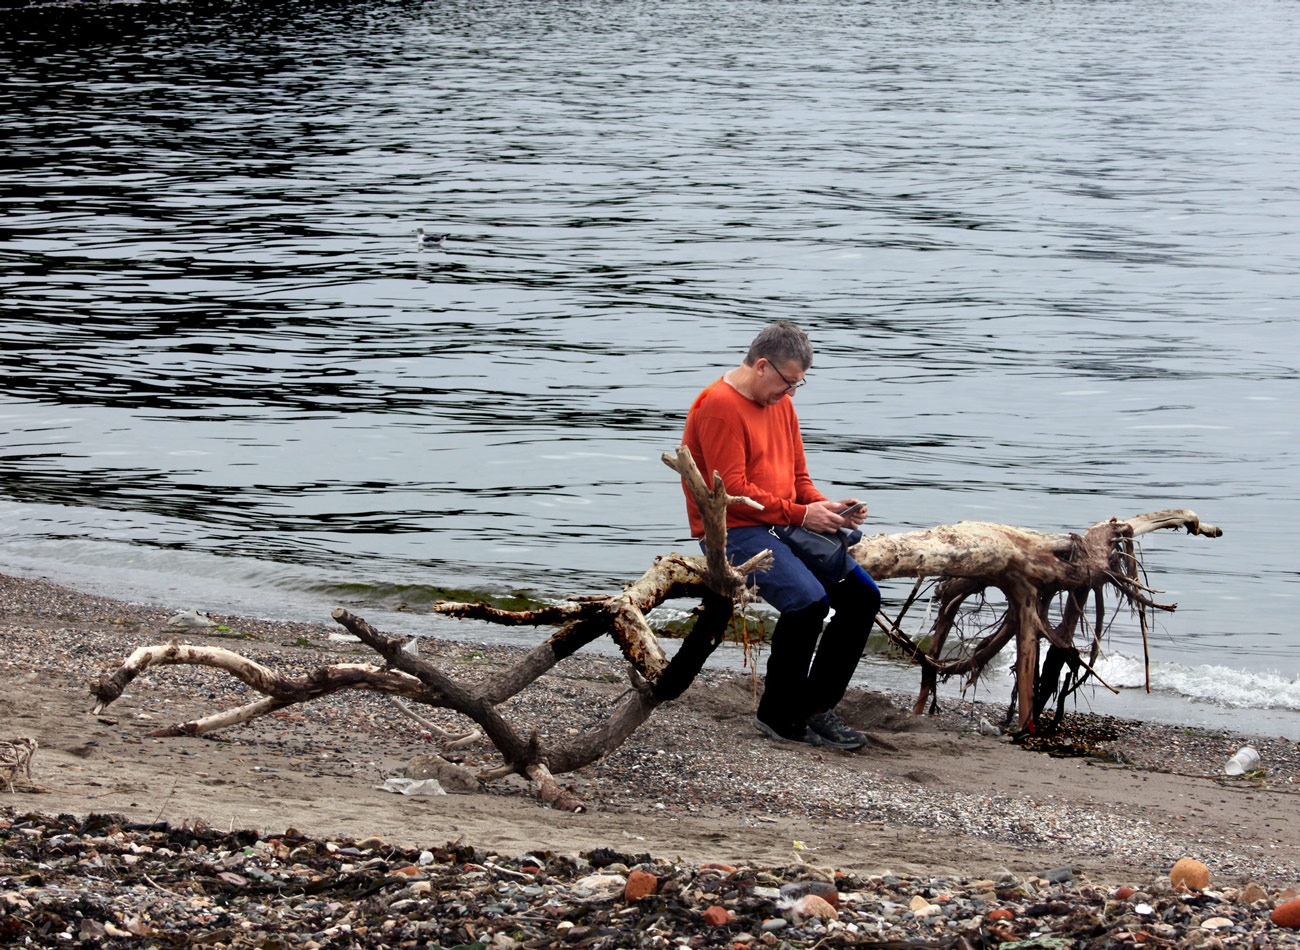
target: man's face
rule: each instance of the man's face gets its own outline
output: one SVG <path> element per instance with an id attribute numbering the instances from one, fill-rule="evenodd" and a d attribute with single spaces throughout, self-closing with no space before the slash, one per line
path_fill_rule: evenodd
<path id="1" fill-rule="evenodd" d="M 755 401 L 764 406 L 774 405 L 787 394 L 793 395 L 797 387 L 802 384 L 806 370 L 796 361 L 790 361 L 779 367 L 765 358 L 759 360 L 756 366 L 759 382 L 755 389 Z"/>

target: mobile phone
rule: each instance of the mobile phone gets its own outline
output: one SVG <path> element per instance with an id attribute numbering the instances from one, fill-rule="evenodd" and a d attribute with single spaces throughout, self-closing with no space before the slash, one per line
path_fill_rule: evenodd
<path id="1" fill-rule="evenodd" d="M 865 510 L 867 506 L 865 502 L 859 502 L 839 512 L 839 516 L 843 518 Z"/>

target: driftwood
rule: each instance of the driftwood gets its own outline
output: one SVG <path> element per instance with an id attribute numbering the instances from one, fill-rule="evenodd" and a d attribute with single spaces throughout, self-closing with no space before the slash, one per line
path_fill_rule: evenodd
<path id="1" fill-rule="evenodd" d="M 876 580 L 902 577 L 937 578 L 938 609 L 927 652 L 901 633 L 897 622 L 880 621 L 893 641 L 922 667 L 922 681 L 914 712 L 923 712 L 939 677 L 964 676 L 971 685 L 1006 645 L 1016 643 L 1014 708 L 1018 711 L 1018 728 L 1033 732 L 1046 702 L 1056 695 L 1058 722 L 1067 697 L 1092 676 L 1106 625 L 1105 591 L 1111 588 L 1121 604 L 1134 609 L 1145 638 L 1154 610 L 1174 611 L 1176 604 L 1159 604 L 1148 595 L 1160 593 L 1145 585 L 1136 539 L 1157 529 L 1182 528 L 1191 534 L 1214 538 L 1222 535 L 1220 528 L 1202 523 L 1193 511 L 1182 509 L 1145 514 L 1122 521 L 1114 519 L 1092 525 L 1084 534 L 1048 534 L 997 524 L 967 522 L 899 535 L 868 537 L 852 548 L 853 555 Z M 1007 607 L 993 630 L 955 655 L 945 657 L 945 648 L 965 602 L 984 596 L 989 587 L 1002 592 Z M 1047 657 L 1040 666 L 1039 644 L 1048 641 Z M 1051 621 L 1051 607 L 1060 602 L 1059 621 Z M 1082 647 L 1075 640 L 1081 627 L 1088 636 Z M 1093 598 L 1093 620 L 1088 621 L 1088 598 Z"/>
<path id="2" fill-rule="evenodd" d="M 709 561 L 672 554 L 661 558 L 638 580 L 612 596 L 576 598 L 567 603 L 526 612 L 503 611 L 486 604 L 440 603 L 435 609 L 445 614 L 507 624 L 558 624 L 560 629 L 513 666 L 472 686 L 460 683 L 417 655 L 403 640 L 377 631 L 365 620 L 340 607 L 333 612 L 334 619 L 382 657 L 385 665 L 344 664 L 323 667 L 303 676 L 284 676 L 227 649 L 172 643 L 137 649 L 118 669 L 90 686 L 100 712 L 148 667 L 173 664 L 201 665 L 224 670 L 266 696 L 243 707 L 162 729 L 155 735 L 198 735 L 344 689 L 376 691 L 431 706 L 453 709 L 472 719 L 501 754 L 503 765 L 481 775 L 486 781 L 516 772 L 533 780 L 544 803 L 579 811 L 584 805 L 556 781 L 553 775 L 578 769 L 617 748 L 661 703 L 676 697 L 690 684 L 723 636 L 733 614 L 733 601 L 744 598 L 746 574 L 771 564 L 766 551 L 737 569 L 718 556 Z M 601 725 L 555 744 L 544 744 L 536 732 L 523 733 L 496 708 L 581 648 L 604 634 L 616 640 L 628 662 L 631 687 Z M 705 601 L 696 624 L 671 661 L 667 659 L 644 614 L 669 598 L 702 595 Z M 715 550 L 725 550 L 725 511 L 728 504 L 753 502 L 726 494 L 719 477 L 710 491 L 683 449 L 677 459 L 665 457 L 675 467 L 682 465 L 712 532 L 717 531 Z"/>
<path id="3" fill-rule="evenodd" d="M 553 625 L 559 628 L 514 665 L 469 686 L 419 657 L 410 642 L 375 630 L 367 621 L 339 607 L 332 617 L 379 655 L 384 664 L 334 664 L 301 676 L 285 676 L 229 650 L 177 643 L 139 648 L 119 668 L 91 685 L 98 711 L 118 697 L 134 678 L 151 666 L 188 663 L 226 670 L 265 696 L 243 707 L 165 728 L 158 735 L 198 735 L 345 689 L 370 690 L 431 707 L 452 709 L 472 720 L 501 756 L 501 764 L 480 774 L 487 781 L 515 773 L 531 778 L 544 802 L 573 811 L 584 805 L 554 778 L 598 759 L 623 743 L 660 704 L 682 694 L 722 639 L 738 604 L 750 597 L 745 577 L 770 565 L 768 551 L 737 567 L 724 559 L 727 505 L 756 503 L 727 494 L 717 473 L 709 487 L 683 446 L 662 460 L 679 474 L 699 504 L 705 523 L 708 557 L 661 556 L 644 575 L 615 595 L 576 597 L 563 604 L 525 611 L 506 611 L 484 603 L 439 603 L 433 608 L 440 613 L 508 625 Z M 1022 727 L 1031 729 L 1050 695 L 1063 700 L 1091 674 L 1104 626 L 1103 589 L 1111 587 L 1146 620 L 1148 610 L 1174 608 L 1150 600 L 1133 539 L 1159 528 L 1179 527 L 1213 538 L 1222 532 L 1200 523 L 1193 511 L 1179 510 L 1096 524 L 1084 534 L 1044 534 L 1004 525 L 963 523 L 900 535 L 880 535 L 862 540 L 851 552 L 877 580 L 915 576 L 919 584 L 896 619 L 877 618 L 894 643 L 922 666 L 918 713 L 930 701 L 938 678 L 959 675 L 973 683 L 1006 643 L 1016 642 L 1016 701 Z M 601 723 L 576 736 L 552 742 L 509 721 L 498 707 L 585 645 L 606 634 L 618 644 L 627 662 L 630 687 Z M 964 603 L 991 587 L 1002 591 L 1009 607 L 994 631 L 959 653 L 945 652 Z M 645 617 L 663 601 L 686 596 L 703 598 L 695 624 L 670 662 Z M 929 649 L 924 651 L 897 626 L 925 578 L 937 580 L 938 611 Z M 1090 594 L 1096 601 L 1085 657 L 1074 641 L 1077 629 L 1089 627 L 1083 610 Z M 1065 597 L 1061 620 L 1049 623 L 1051 603 Z M 1039 666 L 1038 644 L 1049 641 L 1047 660 Z"/>
<path id="4" fill-rule="evenodd" d="M 6 772 L 5 781 L 9 792 L 14 792 L 13 779 L 20 772 L 24 773 L 29 781 L 31 780 L 31 761 L 38 748 L 38 743 L 30 737 L 19 737 L 0 741 L 0 772 Z"/>

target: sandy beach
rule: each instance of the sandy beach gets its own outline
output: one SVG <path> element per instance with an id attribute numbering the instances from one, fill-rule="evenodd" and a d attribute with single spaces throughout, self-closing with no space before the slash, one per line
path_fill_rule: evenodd
<path id="1" fill-rule="evenodd" d="M 425 849 L 458 844 L 509 858 L 540 852 L 580 855 L 600 848 L 688 866 L 795 867 L 867 880 L 903 875 L 966 881 L 1033 878 L 1066 867 L 1074 886 L 1162 888 L 1179 858 L 1203 861 L 1217 893 L 1259 885 L 1274 905 L 1300 883 L 1300 748 L 1285 739 L 1203 732 L 1095 716 L 1077 718 L 1103 740 L 1090 756 L 1052 757 L 979 732 L 979 717 L 997 718 L 999 709 L 956 703 L 936 716 L 914 716 L 905 697 L 854 690 L 839 711 L 874 740 L 862 752 L 848 753 L 766 741 L 750 726 L 754 684 L 749 676 L 706 671 L 682 698 L 663 707 L 617 751 L 595 765 L 559 778 L 590 805 L 585 814 L 560 813 L 538 805 L 527 782 L 511 777 L 470 793 L 415 797 L 376 788 L 441 746 L 383 697 L 342 693 L 200 738 L 154 738 L 152 730 L 255 699 L 228 674 L 188 667 L 150 669 L 115 703 L 96 716 L 85 681 L 116 667 L 134 648 L 172 639 L 223 646 L 284 671 L 303 672 L 331 662 L 364 662 L 361 645 L 342 641 L 333 623 L 289 623 L 216 616 L 220 627 L 194 631 L 168 626 L 171 607 L 129 604 L 87 595 L 37 580 L 0 576 L 0 740 L 35 739 L 30 779 L 20 770 L 0 801 L 11 821 L 25 814 L 115 815 L 130 822 L 305 836 L 331 840 L 380 839 L 395 848 Z M 626 686 L 618 662 L 578 656 L 566 661 L 509 705 L 509 714 L 551 736 L 596 722 Z M 424 657 L 466 680 L 517 657 L 518 651 L 470 642 L 435 642 L 421 648 Z M 1263 771 L 1249 778 L 1222 775 L 1223 761 L 1246 743 L 1260 750 Z M 498 764 L 490 744 L 482 742 L 448 755 L 473 772 Z M 454 729 L 456 716 L 431 710 L 428 717 Z"/>

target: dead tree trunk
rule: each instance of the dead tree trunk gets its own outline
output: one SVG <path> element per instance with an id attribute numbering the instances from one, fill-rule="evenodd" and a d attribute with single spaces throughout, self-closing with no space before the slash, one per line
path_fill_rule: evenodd
<path id="1" fill-rule="evenodd" d="M 709 487 L 682 446 L 663 461 L 680 474 L 704 513 L 708 558 L 664 555 L 640 578 L 613 596 L 577 597 L 562 605 L 521 612 L 501 610 L 484 603 L 439 603 L 435 611 L 501 624 L 556 625 L 559 629 L 512 666 L 473 686 L 459 682 L 406 648 L 410 643 L 381 632 L 341 607 L 332 616 L 384 659 L 383 665 L 336 664 L 297 677 L 285 676 L 225 649 L 171 643 L 137 650 L 116 670 L 91 685 L 100 711 L 149 666 L 176 664 L 202 665 L 226 670 L 266 697 L 238 709 L 167 727 L 161 735 L 201 734 L 344 689 L 376 691 L 459 712 L 477 724 L 501 755 L 502 763 L 481 775 L 487 780 L 516 772 L 533 780 L 543 801 L 577 811 L 583 804 L 555 780 L 554 775 L 578 769 L 620 746 L 660 704 L 683 693 L 721 640 L 737 603 L 747 599 L 746 576 L 771 564 L 768 551 L 740 566 L 725 561 L 726 506 L 755 502 L 727 495 L 717 474 Z M 1200 523 L 1194 512 L 1179 510 L 1096 524 L 1083 535 L 1051 535 L 997 524 L 963 523 L 908 534 L 867 537 L 853 548 L 853 556 L 878 580 L 905 577 L 938 579 L 939 609 L 929 650 L 925 652 L 883 616 L 878 620 L 896 644 L 923 667 L 916 711 L 923 710 L 939 677 L 966 676 L 972 683 L 1005 644 L 1016 641 L 1016 696 L 1022 726 L 1030 728 L 1050 694 L 1067 695 L 1091 672 L 1103 626 L 1102 589 L 1112 587 L 1145 618 L 1148 610 L 1174 608 L 1149 600 L 1133 539 L 1158 528 L 1183 527 L 1193 533 L 1217 538 L 1220 530 Z M 618 643 L 627 661 L 630 687 L 602 723 L 578 736 L 551 743 L 507 720 L 498 707 L 583 646 L 606 634 Z M 1009 606 L 998 628 L 960 656 L 945 656 L 945 645 L 965 602 L 991 587 L 1002 590 Z M 664 600 L 687 596 L 704 598 L 696 623 L 670 662 L 644 616 Z M 1090 593 L 1097 599 L 1087 661 L 1073 640 Z M 1060 624 L 1048 624 L 1049 605 L 1061 593 L 1068 599 Z M 1040 670 L 1038 652 L 1040 639 L 1049 640 L 1049 662 Z M 1065 680 L 1057 685 L 1057 673 L 1068 667 Z"/>

